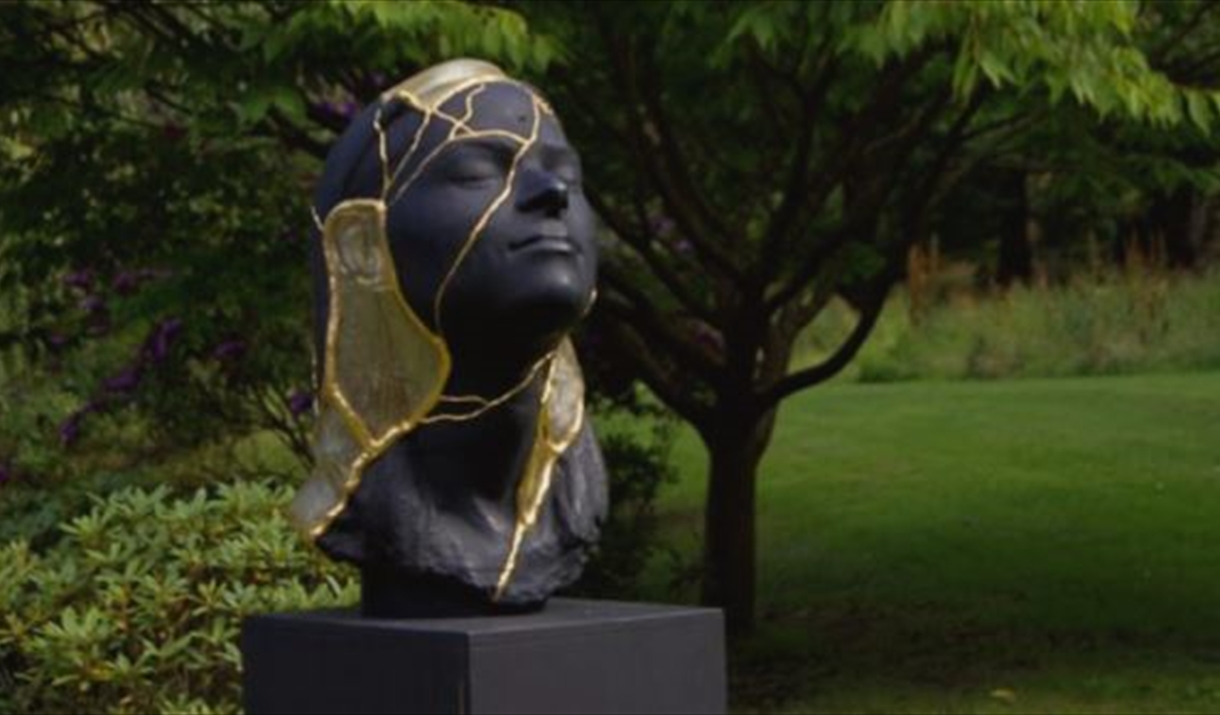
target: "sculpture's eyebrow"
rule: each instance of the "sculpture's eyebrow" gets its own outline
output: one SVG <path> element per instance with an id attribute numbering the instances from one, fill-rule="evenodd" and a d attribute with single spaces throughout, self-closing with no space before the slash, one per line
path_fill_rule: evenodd
<path id="1" fill-rule="evenodd" d="M 551 165 L 566 163 L 578 165 L 580 162 L 578 154 L 570 147 L 565 144 L 553 143 L 541 143 L 539 146 L 539 151 L 544 162 Z"/>
<path id="2" fill-rule="evenodd" d="M 576 153 L 568 144 L 540 143 L 537 150 L 542 151 L 543 159 L 556 160 L 573 160 L 577 159 Z"/>
<path id="3" fill-rule="evenodd" d="M 512 159 L 519 149 L 504 137 L 490 136 L 488 137 L 468 137 L 459 143 L 454 141 L 455 146 L 471 146 L 477 149 L 485 150 L 501 156 L 503 158 Z"/>

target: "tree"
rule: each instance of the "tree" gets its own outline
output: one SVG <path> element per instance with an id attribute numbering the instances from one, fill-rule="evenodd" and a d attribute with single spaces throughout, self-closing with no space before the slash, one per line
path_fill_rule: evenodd
<path id="1" fill-rule="evenodd" d="M 1177 84 L 1208 65 L 1207 34 L 1188 29 L 1215 15 L 1195 8 L 1151 11 L 1132 3 L 967 2 L 474 4 L 459 2 L 302 4 L 269 0 L 240 4 L 118 2 L 6 5 L 0 33 L 0 121 L 7 122 L 0 190 L 0 220 L 6 231 L 0 279 L 21 304 L 20 342 L 58 351 L 65 315 L 90 332 L 103 315 L 75 303 L 82 269 L 113 288 L 128 267 L 172 266 L 155 297 L 114 299 L 130 326 L 159 331 L 174 317 L 185 319 L 182 347 L 196 368 L 170 371 L 177 393 L 207 395 L 207 379 L 230 379 L 215 355 L 229 342 L 224 331 L 259 335 L 258 346 L 295 340 L 282 310 L 299 298 L 281 294 L 265 315 L 248 310 L 260 281 L 289 286 L 281 228 L 306 226 L 303 198 L 327 146 L 360 102 L 426 64 L 458 55 L 483 56 L 537 81 L 550 96 L 586 160 L 588 193 L 610 233 L 595 328 L 609 337 L 607 351 L 633 368 L 659 398 L 698 430 L 711 456 L 706 516 L 705 601 L 725 606 L 733 629 L 748 629 L 754 615 L 755 481 L 783 399 L 837 375 L 865 342 L 902 270 L 906 249 L 943 222 L 946 197 L 981 165 L 1030 147 L 1032 132 L 1076 116 L 1101 117 L 1102 129 L 1167 128 L 1192 122 L 1204 131 L 1218 118 L 1215 92 Z M 820 364 L 790 373 L 792 342 L 839 295 L 858 310 L 858 323 Z M 280 395 L 306 379 L 302 367 L 279 372 L 271 351 L 248 383 Z M 100 387 L 126 401 L 122 371 Z M 212 167 L 196 181 L 181 181 L 182 167 Z M 159 332 L 134 345 L 158 354 Z M 1159 55 L 1147 49 L 1154 38 L 1174 50 Z M 191 314 L 167 315 L 167 303 Z M 153 414 L 172 415 L 172 402 Z"/>
<path id="2" fill-rule="evenodd" d="M 512 12 L 454 2 L 311 4 L 271 2 L 237 4 L 65 3 L 7 5 L 0 9 L 0 135 L 0 229 L 0 355 L 41 359 L 51 365 L 92 366 L 61 375 L 67 392 L 78 398 L 75 409 L 60 418 L 59 441 L 68 449 L 106 414 L 142 419 L 138 439 L 116 451 L 141 459 L 166 451 L 241 439 L 257 428 L 270 428 L 303 462 L 310 459 L 306 433 L 309 398 L 307 242 L 311 185 L 330 142 L 358 107 L 398 78 L 455 53 L 489 56 L 516 70 L 547 60 L 548 43 L 527 44 L 523 20 Z"/>
<path id="3" fill-rule="evenodd" d="M 585 157 L 588 196 L 612 233 L 596 317 L 614 338 L 617 358 L 629 362 L 657 396 L 696 428 L 710 455 L 705 522 L 704 601 L 725 607 L 731 630 L 749 629 L 755 601 L 755 483 L 783 399 L 835 376 L 864 344 L 903 268 L 907 248 L 936 226 L 945 197 L 983 162 L 1012 150 L 1050 116 L 1082 107 L 1117 124 L 1134 122 L 1166 129 L 1191 120 L 1203 130 L 1217 117 L 1217 93 L 1180 85 L 1150 66 L 1140 39 L 1155 19 L 1134 3 L 786 3 L 710 4 L 677 2 L 580 6 L 561 12 L 551 5 L 525 5 L 532 26 L 561 38 L 566 53 L 545 81 Z M 794 372 L 788 369 L 794 340 L 838 294 L 858 310 L 857 324 L 820 363 Z"/>

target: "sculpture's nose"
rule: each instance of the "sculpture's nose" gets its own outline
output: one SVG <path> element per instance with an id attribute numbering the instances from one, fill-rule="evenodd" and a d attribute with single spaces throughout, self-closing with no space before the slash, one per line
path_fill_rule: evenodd
<path id="1" fill-rule="evenodd" d="M 517 207 L 522 211 L 529 212 L 541 210 L 550 215 L 557 215 L 568 208 L 569 190 L 568 184 L 555 174 L 549 171 L 529 170 L 522 175 Z"/>

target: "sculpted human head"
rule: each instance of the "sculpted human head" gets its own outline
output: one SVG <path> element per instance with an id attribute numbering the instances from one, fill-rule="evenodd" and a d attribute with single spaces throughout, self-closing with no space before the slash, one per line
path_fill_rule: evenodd
<path id="1" fill-rule="evenodd" d="M 315 199 L 318 227 L 314 265 L 319 393 L 313 471 L 292 504 L 293 521 L 331 556 L 363 566 L 367 613 L 406 613 L 405 601 L 427 581 L 438 579 L 497 606 L 537 604 L 578 575 L 606 510 L 606 481 L 600 453 L 584 418 L 584 383 L 573 346 L 565 336 L 591 306 L 596 273 L 593 217 L 583 192 L 580 163 L 551 108 L 535 89 L 482 62 L 461 59 L 429 68 L 387 91 L 355 118 L 330 152 Z"/>
<path id="2" fill-rule="evenodd" d="M 590 307 L 596 278 L 596 254 L 592 213 L 583 192 L 580 159 L 569 145 L 554 111 L 533 87 L 508 78 L 488 63 L 461 60 L 434 67 L 389 91 L 357 117 L 331 153 L 318 194 L 317 209 L 321 217 L 343 201 L 362 197 L 383 199 L 386 209 L 386 234 L 402 294 L 415 314 L 449 346 L 456 371 L 479 368 L 491 356 L 500 364 L 529 362 L 554 347 Z"/>

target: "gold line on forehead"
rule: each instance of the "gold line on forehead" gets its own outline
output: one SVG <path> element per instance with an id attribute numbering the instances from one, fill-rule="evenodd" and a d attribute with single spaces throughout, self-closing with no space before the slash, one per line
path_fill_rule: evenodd
<path id="1" fill-rule="evenodd" d="M 473 88 L 466 94 L 464 112 L 462 116 L 456 120 L 454 131 L 461 129 L 469 133 L 471 131 L 469 123 L 473 116 L 474 111 L 473 100 L 487 88 L 487 84 L 482 84 Z"/>
<path id="2" fill-rule="evenodd" d="M 531 86 L 503 76 L 481 76 L 471 78 L 458 84 L 441 94 L 424 98 L 404 88 L 396 88 L 382 95 L 383 104 L 397 98 L 422 114 L 426 123 L 433 115 L 451 122 L 451 138 L 459 130 L 474 131 L 467 125 L 474 113 L 472 102 L 474 97 L 492 84 L 500 84 L 518 88 L 530 97 L 532 102 L 540 102 L 547 114 L 554 115 L 553 111 Z M 441 109 L 449 100 L 470 89 L 465 99 L 464 117 L 457 117 Z"/>
<path id="3" fill-rule="evenodd" d="M 530 95 L 534 98 L 531 103 L 532 113 L 532 123 L 530 135 L 521 145 L 515 154 L 502 190 L 482 214 L 467 237 L 441 283 L 435 296 L 433 321 L 439 334 L 444 335 L 441 318 L 441 309 L 442 301 L 449 284 L 469 251 L 494 214 L 512 193 L 518 167 L 522 159 L 536 141 L 538 136 L 542 113 L 536 95 Z"/>
<path id="4" fill-rule="evenodd" d="M 420 123 L 415 132 L 411 145 L 399 161 L 391 176 L 391 184 L 396 180 L 417 148 L 422 137 L 434 116 L 450 117 L 440 111 L 440 106 L 457 94 L 473 86 L 484 84 L 501 76 L 488 73 L 469 78 L 451 87 L 439 94 L 430 91 L 414 92 L 409 87 L 413 80 L 408 80 L 382 94 L 382 103 L 387 104 L 395 99 L 403 102 L 420 113 L 422 117 Z"/>
<path id="5" fill-rule="evenodd" d="M 382 96 L 389 99 L 398 98 L 421 113 L 423 117 L 415 132 L 410 146 L 398 162 L 389 179 L 389 187 L 396 182 L 419 147 L 422 137 L 434 117 L 450 122 L 449 135 L 435 147 L 418 164 L 408 180 L 399 187 L 390 202 L 395 202 L 400 199 L 428 165 L 450 144 L 465 139 L 495 137 L 504 138 L 519 144 L 526 142 L 527 137 L 505 130 L 497 129 L 475 130 L 468 125 L 474 114 L 473 99 L 489 85 L 494 83 L 517 87 L 527 94 L 535 108 L 542 107 L 546 110 L 545 101 L 528 85 L 503 77 L 476 77 L 456 85 L 450 90 L 425 101 L 408 90 L 396 88 Z M 462 92 L 467 90 L 463 117 L 458 117 L 441 110 L 441 106 Z M 388 186 L 383 193 L 383 201 L 389 190 Z"/>

